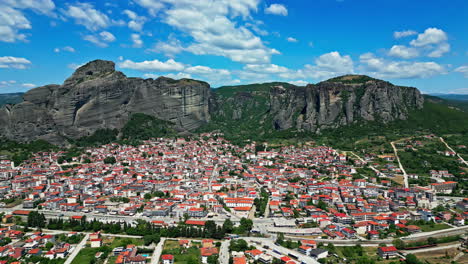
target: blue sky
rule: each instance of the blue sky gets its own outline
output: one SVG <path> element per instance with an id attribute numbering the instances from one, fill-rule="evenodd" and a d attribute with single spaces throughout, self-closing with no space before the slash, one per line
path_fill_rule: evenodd
<path id="1" fill-rule="evenodd" d="M 76 1 L 54 0 L 0 0 L 0 93 L 25 91 L 34 87 L 52 83 L 60 84 L 80 65 L 95 59 L 115 60 L 117 69 L 132 77 L 156 78 L 163 75 L 174 78 L 192 78 L 207 81 L 214 87 L 229 85 L 273 81 L 285 81 L 300 85 L 317 82 L 343 74 L 365 74 L 401 85 L 414 86 L 427 93 L 468 93 L 468 2 L 464 0 L 413 0 L 289 0 L 138 0 L 126 1 L 86 0 Z"/>

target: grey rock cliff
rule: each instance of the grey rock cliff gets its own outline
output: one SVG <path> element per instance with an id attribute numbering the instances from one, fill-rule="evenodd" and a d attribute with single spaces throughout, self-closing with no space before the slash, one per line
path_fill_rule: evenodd
<path id="1" fill-rule="evenodd" d="M 115 70 L 115 64 L 109 61 L 95 60 L 79 68 L 61 85 L 48 85 L 29 90 L 23 97 L 24 101 L 12 106 L 8 105 L 0 109 L 0 134 L 8 138 L 21 141 L 28 141 L 41 138 L 54 143 L 63 143 L 64 138 L 77 138 L 91 134 L 98 129 L 105 128 L 111 129 L 123 127 L 133 113 L 142 113 L 175 123 L 175 128 L 179 131 L 192 131 L 210 120 L 209 106 L 210 88 L 206 82 L 184 79 L 178 81 L 162 77 L 155 79 L 128 78 L 122 73 Z"/>
<path id="2" fill-rule="evenodd" d="M 334 128 L 355 123 L 361 121 L 379 121 L 385 123 L 396 120 L 403 120 L 407 118 L 410 110 L 423 108 L 424 99 L 416 88 L 396 86 L 382 80 L 370 80 L 363 83 L 351 84 L 338 82 L 323 82 L 316 85 L 309 84 L 305 87 L 298 87 L 286 90 L 280 86 L 274 87 L 270 93 L 271 108 L 269 112 L 273 113 L 275 126 L 279 129 L 287 129 L 293 127 L 300 130 L 311 131 L 318 131 L 322 129 Z"/>

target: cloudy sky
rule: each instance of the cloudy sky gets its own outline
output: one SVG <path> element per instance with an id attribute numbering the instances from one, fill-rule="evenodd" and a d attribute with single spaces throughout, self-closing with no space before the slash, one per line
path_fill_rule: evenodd
<path id="1" fill-rule="evenodd" d="M 54 0 L 0 0 L 0 93 L 25 91 L 33 87 L 53 83 L 61 83 L 80 65 L 95 58 L 115 61 L 118 69 L 128 76 L 154 78 L 162 75 L 174 78 L 192 78 L 207 81 L 214 87 L 229 85 L 273 81 L 285 81 L 300 85 L 317 82 L 343 74 L 365 74 L 401 85 L 415 86 L 426 93 L 468 93 L 468 2 L 464 0 L 427 0 L 423 1 L 393 0 L 218 0 L 80 0 L 76 1 Z"/>

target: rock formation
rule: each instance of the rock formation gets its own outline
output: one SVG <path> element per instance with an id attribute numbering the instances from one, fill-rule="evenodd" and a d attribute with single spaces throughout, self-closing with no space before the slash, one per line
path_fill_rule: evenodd
<path id="1" fill-rule="evenodd" d="M 109 61 L 95 60 L 79 68 L 61 85 L 47 85 L 33 89 L 24 94 L 22 102 L 12 106 L 8 105 L 0 109 L 0 134 L 14 140 L 27 141 L 40 138 L 55 143 L 63 143 L 65 138 L 77 138 L 91 134 L 98 129 L 111 129 L 123 127 L 132 113 L 142 113 L 154 116 L 160 119 L 173 122 L 177 131 L 191 131 L 209 121 L 210 117 L 208 104 L 211 91 L 207 83 L 199 81 L 184 79 L 177 81 L 162 77 L 155 79 L 128 78 L 121 72 L 115 70 L 115 64 Z"/>

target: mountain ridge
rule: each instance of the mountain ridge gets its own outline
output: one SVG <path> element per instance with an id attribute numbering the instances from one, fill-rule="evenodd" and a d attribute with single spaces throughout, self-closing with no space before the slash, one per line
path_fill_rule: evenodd
<path id="1" fill-rule="evenodd" d="M 261 135 L 269 133 L 288 133 L 292 131 L 303 133 L 319 134 L 326 130 L 339 128 L 367 121 L 387 123 L 397 120 L 406 120 L 411 110 L 423 109 L 424 99 L 419 90 L 413 87 L 396 86 L 388 82 L 361 75 L 346 75 L 337 77 L 315 84 L 301 86 L 280 82 L 234 86 L 225 86 L 213 89 L 205 82 L 189 79 L 174 80 L 169 78 L 146 79 L 127 77 L 121 72 L 115 70 L 115 64 L 110 61 L 94 60 L 79 68 L 61 85 L 48 85 L 32 89 L 23 95 L 24 101 L 14 105 L 8 105 L 0 108 L 0 135 L 13 140 L 24 141 L 43 139 L 53 143 L 62 143 L 68 138 L 75 139 L 90 135 L 100 129 L 121 129 L 133 114 L 140 113 L 173 123 L 176 131 L 180 133 L 187 133 L 219 129 L 223 131 L 242 129 L 256 131 Z"/>

